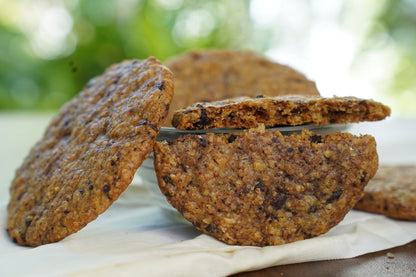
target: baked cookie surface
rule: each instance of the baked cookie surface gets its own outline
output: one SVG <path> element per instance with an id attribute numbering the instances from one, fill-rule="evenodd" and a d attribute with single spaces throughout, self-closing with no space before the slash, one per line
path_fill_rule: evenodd
<path id="1" fill-rule="evenodd" d="M 329 135 L 317 135 L 308 131 L 285 137 L 280 132 L 265 131 L 262 127 L 236 134 L 219 134 L 189 135 L 183 136 L 172 142 L 156 142 L 154 150 L 154 163 L 160 189 L 172 206 L 176 209 L 199 230 L 228 244 L 263 246 L 270 245 L 278 245 L 313 237 L 324 233 L 337 224 L 362 196 L 364 187 L 378 169 L 378 159 L 374 138 L 368 135 L 359 137 L 346 133 L 336 133 Z"/>
<path id="2" fill-rule="evenodd" d="M 240 96 L 249 96 L 254 97 L 260 94 L 273 96 L 278 95 L 298 94 L 303 95 L 313 95 L 320 96 L 315 83 L 309 80 L 301 73 L 287 66 L 273 62 L 266 58 L 252 51 L 211 50 L 207 51 L 191 52 L 186 54 L 173 58 L 165 63 L 171 69 L 175 77 L 175 94 L 168 120 L 171 120 L 174 111 L 188 106 L 198 102 L 215 101 Z"/>
<path id="3" fill-rule="evenodd" d="M 356 204 L 355 209 L 376 213 L 383 214 L 389 217 L 394 218 L 408 220 L 416 220 L 416 165 L 404 165 L 394 166 L 382 165 L 378 170 L 374 178 L 370 181 L 365 189 L 365 196 Z"/>
<path id="4" fill-rule="evenodd" d="M 62 108 L 47 128 L 42 139 L 33 147 L 16 174 L 11 184 L 7 228 L 10 237 L 20 245 L 36 246 L 58 241 L 79 230 L 107 209 L 119 196 L 131 182 L 136 170 L 151 152 L 158 132 L 167 113 L 173 94 L 173 77 L 171 72 L 155 58 L 151 57 L 146 60 L 125 61 L 110 67 L 102 75 L 90 80 L 83 90 Z"/>
<path id="5" fill-rule="evenodd" d="M 218 101 L 201 103 L 197 103 L 184 109 L 180 109 L 173 114 L 172 125 L 178 129 L 187 130 L 222 128 L 251 128 L 255 127 L 260 123 L 264 124 L 268 127 L 283 125 L 300 125 L 309 124 L 320 125 L 336 123 L 352 123 L 364 121 L 372 121 L 381 120 L 390 115 L 390 108 L 376 101 L 351 97 L 341 97 L 325 98 L 317 96 L 306 96 L 298 95 L 269 97 L 260 95 L 256 98 L 246 97 L 240 97 Z"/>

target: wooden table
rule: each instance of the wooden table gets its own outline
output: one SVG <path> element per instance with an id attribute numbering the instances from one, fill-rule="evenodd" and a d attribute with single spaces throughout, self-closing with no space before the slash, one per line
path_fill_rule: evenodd
<path id="1" fill-rule="evenodd" d="M 256 277 L 279 276 L 289 277 L 294 276 L 310 277 L 335 276 L 339 277 L 362 276 L 416 276 L 416 240 L 409 244 L 391 249 L 368 254 L 350 259 L 326 261 L 312 262 L 272 267 L 262 270 L 237 274 L 232 276 L 239 277 Z"/>

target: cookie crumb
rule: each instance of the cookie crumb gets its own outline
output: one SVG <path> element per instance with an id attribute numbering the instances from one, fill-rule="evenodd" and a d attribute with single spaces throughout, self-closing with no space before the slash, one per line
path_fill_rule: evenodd
<path id="1" fill-rule="evenodd" d="M 389 252 L 385 255 L 390 259 L 394 259 L 395 257 L 395 255 L 393 253 Z"/>

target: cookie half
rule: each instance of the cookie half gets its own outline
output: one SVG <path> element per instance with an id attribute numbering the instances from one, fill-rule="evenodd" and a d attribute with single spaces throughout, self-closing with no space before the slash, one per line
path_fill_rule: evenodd
<path id="1" fill-rule="evenodd" d="M 355 205 L 355 209 L 381 214 L 394 218 L 406 220 L 416 220 L 416 165 L 408 165 L 392 166 L 382 165 L 378 170 L 374 178 L 369 183 L 365 190 L 365 196 Z"/>
<path id="2" fill-rule="evenodd" d="M 252 128 L 262 123 L 269 127 L 281 125 L 300 125 L 309 124 L 320 125 L 336 123 L 352 123 L 366 121 L 374 121 L 381 120 L 390 115 L 390 108 L 376 101 L 351 97 L 341 97 L 325 98 L 317 96 L 302 96 L 300 95 L 268 97 L 260 95 L 255 98 L 247 97 L 240 97 L 218 101 L 201 103 L 197 103 L 184 109 L 179 110 L 174 113 L 172 121 L 172 125 L 178 129 L 187 130 L 191 130 L 221 128 Z"/>
<path id="3" fill-rule="evenodd" d="M 216 50 L 190 52 L 167 61 L 167 66 L 173 71 L 175 78 L 175 96 L 172 102 L 171 112 L 168 117 L 170 121 L 174 111 L 188 106 L 198 102 L 215 101 L 240 96 L 248 96 L 255 97 L 256 95 L 263 94 L 272 96 L 294 94 L 320 96 L 315 83 L 309 80 L 301 73 L 287 66 L 272 61 L 254 52 L 250 51 Z"/>
<path id="4" fill-rule="evenodd" d="M 7 229 L 10 236 L 15 242 L 22 245 L 35 246 L 58 241 L 79 230 L 107 209 L 130 184 L 137 169 L 152 151 L 155 140 L 167 112 L 173 96 L 173 77 L 171 71 L 152 57 L 142 61 L 137 60 L 127 61 L 114 65 L 107 69 L 104 74 L 91 80 L 77 96 L 63 107 L 47 128 L 42 139 L 33 147 L 16 174 L 10 189 L 11 196 L 8 211 Z"/>
<path id="5" fill-rule="evenodd" d="M 305 130 L 300 134 L 284 136 L 278 131 L 273 132 L 258 128 L 236 134 L 222 134 L 186 135 L 172 142 L 159 142 L 154 145 L 154 161 L 159 187 L 170 203 L 176 209 L 199 230 L 228 244 L 263 246 L 270 245 L 278 245 L 317 236 L 326 232 L 341 221 L 345 215 L 362 196 L 364 187 L 376 172 L 378 165 L 375 140 L 371 135 L 357 136 L 346 133 L 336 133 L 329 135 L 318 135 Z"/>

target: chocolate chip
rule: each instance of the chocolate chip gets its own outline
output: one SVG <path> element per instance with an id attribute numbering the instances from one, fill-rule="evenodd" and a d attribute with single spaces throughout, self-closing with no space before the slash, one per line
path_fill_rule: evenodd
<path id="1" fill-rule="evenodd" d="M 235 141 L 237 137 L 236 135 L 232 134 L 231 134 L 228 139 L 228 143 L 231 143 Z"/>
<path id="2" fill-rule="evenodd" d="M 301 113 L 299 112 L 302 111 L 298 108 L 295 108 L 291 110 L 290 113 L 295 114 Z"/>
<path id="3" fill-rule="evenodd" d="M 112 198 L 109 194 L 111 187 L 107 184 L 105 184 L 102 188 L 103 191 L 107 197 L 111 202 Z"/>
<path id="4" fill-rule="evenodd" d="M 104 193 L 108 193 L 110 190 L 111 189 L 109 185 L 107 184 L 105 184 L 102 189 Z"/>
<path id="5" fill-rule="evenodd" d="M 322 143 L 322 136 L 318 135 L 313 135 L 309 137 L 310 142 L 315 143 Z"/>
<path id="6" fill-rule="evenodd" d="M 163 176 L 162 179 L 164 182 L 170 185 L 173 185 L 173 183 L 170 177 L 168 176 Z"/>
<path id="7" fill-rule="evenodd" d="M 281 209 L 285 204 L 287 199 L 287 195 L 285 193 L 281 192 L 280 192 L 277 196 L 272 199 L 272 201 L 271 205 L 277 210 Z"/>
<path id="8" fill-rule="evenodd" d="M 82 196 L 85 192 L 85 190 L 83 189 L 78 189 L 78 191 Z"/>
<path id="9" fill-rule="evenodd" d="M 26 219 L 25 222 L 26 227 L 29 227 L 32 221 L 32 219 Z"/>
<path id="10" fill-rule="evenodd" d="M 207 231 L 209 233 L 213 233 L 217 230 L 217 226 L 213 224 L 209 224 L 205 227 L 205 231 Z"/>
<path id="11" fill-rule="evenodd" d="M 260 191 L 264 191 L 265 188 L 264 185 L 263 181 L 259 179 L 257 179 L 256 182 L 257 183 L 254 188 L 255 189 L 259 189 Z"/>
<path id="12" fill-rule="evenodd" d="M 311 205 L 308 211 L 308 213 L 312 213 L 316 212 L 317 208 L 317 207 L 313 205 L 312 207 Z"/>
<path id="13" fill-rule="evenodd" d="M 306 147 L 304 146 L 300 146 L 298 149 L 299 152 L 302 153 L 306 150 Z"/>
<path id="14" fill-rule="evenodd" d="M 111 166 L 115 166 L 116 164 L 116 162 L 112 160 L 111 162 Z"/>
<path id="15" fill-rule="evenodd" d="M 289 147 L 287 150 L 288 153 L 293 153 L 293 151 L 294 151 L 292 147 Z"/>
<path id="16" fill-rule="evenodd" d="M 163 90 L 165 89 L 165 83 L 163 80 L 162 82 L 156 85 L 156 88 L 162 91 Z"/>
<path id="17" fill-rule="evenodd" d="M 182 164 L 179 164 L 183 171 L 186 173 L 187 171 L 186 165 L 185 165 L 181 163 Z"/>
<path id="18" fill-rule="evenodd" d="M 337 191 L 333 192 L 331 196 L 327 199 L 326 203 L 329 204 L 334 202 L 338 200 L 342 194 L 344 192 L 341 190 L 335 190 Z"/>
<path id="19" fill-rule="evenodd" d="M 195 106 L 199 108 L 201 112 L 200 119 L 198 122 L 193 123 L 193 126 L 199 129 L 203 129 L 204 127 L 210 123 L 210 119 L 207 116 L 207 114 L 205 108 L 200 104 L 198 104 Z"/>
<path id="20" fill-rule="evenodd" d="M 367 171 L 366 173 L 364 170 L 363 175 L 360 180 L 361 180 L 361 183 L 364 183 L 366 181 L 367 175 Z"/>
<path id="21" fill-rule="evenodd" d="M 265 96 L 261 94 L 260 94 L 255 97 L 257 98 L 264 98 Z"/>
<path id="22" fill-rule="evenodd" d="M 285 174 L 284 178 L 288 180 L 289 181 L 293 181 L 293 179 L 294 179 L 292 175 L 288 174 Z"/>
<path id="23" fill-rule="evenodd" d="M 258 107 L 255 112 L 255 116 L 260 116 L 260 117 L 265 115 L 266 113 L 266 109 L 265 109 L 262 107 Z"/>

